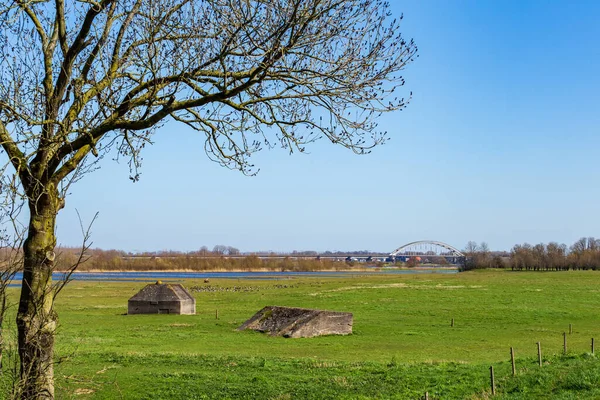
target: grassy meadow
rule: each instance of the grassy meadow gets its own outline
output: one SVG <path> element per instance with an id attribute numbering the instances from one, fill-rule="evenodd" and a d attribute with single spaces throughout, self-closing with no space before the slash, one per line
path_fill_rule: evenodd
<path id="1" fill-rule="evenodd" d="M 390 275 L 274 280 L 211 280 L 209 284 L 191 280 L 181 282 L 189 288 L 196 286 L 197 316 L 159 315 L 126 315 L 128 299 L 146 284 L 139 282 L 110 283 L 74 281 L 62 292 L 57 302 L 60 324 L 57 340 L 57 399 L 202 399 L 206 398 L 285 399 L 368 399 L 373 398 L 420 399 L 427 390 L 431 399 L 490 398 L 489 365 L 495 365 L 497 398 L 508 399 L 554 398 L 561 399 L 600 399 L 600 362 L 590 354 L 591 337 L 600 338 L 600 273 L 591 271 L 547 272 L 475 271 L 461 274 Z M 333 336 L 305 339 L 276 338 L 253 332 L 239 332 L 235 329 L 266 304 L 354 312 L 354 333 L 349 336 Z M 511 377 L 510 347 L 515 348 L 518 376 Z M 537 367 L 537 341 L 542 343 L 544 366 Z M 567 335 L 568 353 L 563 356 L 563 332 L 568 331 L 571 323 L 574 332 Z"/>

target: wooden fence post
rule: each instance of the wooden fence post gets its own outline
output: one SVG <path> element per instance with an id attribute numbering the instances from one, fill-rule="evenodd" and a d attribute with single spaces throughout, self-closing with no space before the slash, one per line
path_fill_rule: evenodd
<path id="1" fill-rule="evenodd" d="M 452 318 L 451 321 L 451 327 L 454 327 L 454 318 Z"/>
<path id="2" fill-rule="evenodd" d="M 215 318 L 218 319 L 219 319 L 219 314 L 218 309 L 216 309 L 215 314 Z"/>
<path id="3" fill-rule="evenodd" d="M 572 324 L 569 324 L 569 334 L 572 334 L 573 333 L 572 328 Z"/>
<path id="4" fill-rule="evenodd" d="M 591 354 L 594 355 L 595 349 L 595 345 L 594 338 L 592 338 L 591 341 Z"/>
<path id="5" fill-rule="evenodd" d="M 542 359 L 541 346 L 541 342 L 537 342 L 538 358 L 538 362 L 540 367 L 542 367 Z"/>
<path id="6" fill-rule="evenodd" d="M 512 346 L 510 349 L 511 358 L 512 370 L 512 375 L 515 376 L 516 374 L 515 358 L 514 353 L 514 349 Z"/>
<path id="7" fill-rule="evenodd" d="M 492 395 L 495 395 L 495 385 L 494 374 L 494 370 L 493 366 L 490 366 L 490 379 Z"/>
<path id="8" fill-rule="evenodd" d="M 566 332 L 563 332 L 563 348 L 564 354 L 567 354 L 567 336 Z"/>

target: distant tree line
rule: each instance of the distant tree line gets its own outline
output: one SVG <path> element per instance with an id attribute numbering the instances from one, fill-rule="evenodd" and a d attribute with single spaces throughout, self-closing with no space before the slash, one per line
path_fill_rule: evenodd
<path id="1" fill-rule="evenodd" d="M 84 262 L 78 266 L 77 271 L 88 271 L 101 270 L 105 271 L 162 270 L 216 271 L 251 270 L 286 271 L 301 271 L 346 269 L 358 264 L 353 262 L 340 263 L 348 256 L 366 256 L 383 254 L 364 250 L 344 252 L 338 251 L 321 253 L 314 251 L 295 251 L 284 253 L 277 253 L 270 251 L 251 253 L 243 253 L 235 247 L 223 245 L 216 245 L 210 249 L 204 245 L 197 250 L 187 252 L 168 250 L 135 253 L 117 250 L 88 249 L 84 257 Z M 77 262 L 80 256 L 81 248 L 63 247 L 57 247 L 56 251 L 57 257 L 56 263 L 58 271 L 66 271 Z M 11 249 L 0 246 L 0 271 L 6 269 L 7 261 L 12 256 Z M 339 261 L 334 259 L 324 257 L 339 257 Z M 373 265 L 382 266 L 377 261 Z"/>
<path id="2" fill-rule="evenodd" d="M 217 245 L 210 249 L 204 245 L 198 250 L 187 252 L 169 250 L 149 252 L 134 253 L 117 250 L 88 249 L 84 262 L 78 267 L 78 271 L 139 271 L 156 270 L 197 271 L 234 271 L 254 270 L 277 271 L 300 271 L 345 269 L 360 264 L 350 261 L 341 263 L 327 257 L 358 256 L 382 254 L 368 251 L 333 252 L 297 251 L 286 253 L 262 252 L 247 254 L 232 246 Z M 477 243 L 473 241 L 468 242 L 463 252 L 466 256 L 459 267 L 462 271 L 478 269 L 501 268 L 521 271 L 600 270 L 600 239 L 589 237 L 580 239 L 570 246 L 554 242 L 532 245 L 527 243 L 515 245 L 510 252 L 500 251 L 491 251 L 485 242 Z M 66 271 L 77 262 L 81 248 L 58 247 L 57 252 L 57 270 Z M 3 270 L 11 254 L 9 249 L 0 248 L 0 270 Z M 383 266 L 383 263 L 374 261 L 368 265 Z M 414 265 L 408 261 L 405 266 L 410 267 L 418 264 L 415 258 Z"/>
<path id="3" fill-rule="evenodd" d="M 109 271 L 138 271 L 161 270 L 188 271 L 245 271 L 254 270 L 277 271 L 302 271 L 343 269 L 349 266 L 345 264 L 326 259 L 286 257 L 262 258 L 256 255 L 241 255 L 237 249 L 227 246 L 216 246 L 212 251 L 202 248 L 198 251 L 186 252 L 171 251 L 149 252 L 133 254 L 118 250 L 110 250 L 92 249 L 88 250 L 85 262 L 78 267 L 77 271 L 92 271 L 96 270 Z M 79 249 L 62 247 L 57 249 L 57 270 L 65 271 L 77 260 Z"/>
<path id="4" fill-rule="evenodd" d="M 465 258 L 461 266 L 461 270 L 466 270 L 490 268 L 511 268 L 512 270 L 541 271 L 582 270 L 600 270 L 600 240 L 593 237 L 588 237 L 580 239 L 569 247 L 565 244 L 561 244 L 554 242 L 532 245 L 527 243 L 515 245 L 509 253 L 490 252 L 486 242 L 479 244 L 472 241 L 468 242 L 464 252 Z"/>

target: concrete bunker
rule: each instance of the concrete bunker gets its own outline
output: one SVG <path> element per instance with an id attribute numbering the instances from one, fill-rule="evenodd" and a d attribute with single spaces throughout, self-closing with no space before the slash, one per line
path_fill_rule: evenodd
<path id="1" fill-rule="evenodd" d="M 196 313 L 196 302 L 194 297 L 180 284 L 163 284 L 160 280 L 153 284 L 149 284 L 128 300 L 128 314 L 185 314 L 190 315 Z"/>
<path id="2" fill-rule="evenodd" d="M 272 306 L 266 306 L 257 313 L 238 328 L 238 330 L 242 330 L 249 329 L 269 334 L 272 336 L 280 336 L 292 338 L 308 337 L 312 337 L 324 335 L 347 335 L 352 333 L 353 317 L 352 313 L 288 307 Z"/>

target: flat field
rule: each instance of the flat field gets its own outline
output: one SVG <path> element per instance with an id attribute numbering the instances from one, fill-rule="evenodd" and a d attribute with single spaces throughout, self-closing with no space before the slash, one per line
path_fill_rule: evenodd
<path id="1" fill-rule="evenodd" d="M 57 343 L 57 398 L 98 399 L 238 399 L 305 399 L 374 398 L 419 399 L 428 391 L 430 399 L 490 398 L 489 367 L 493 364 L 496 374 L 497 398 L 510 399 L 600 399 L 600 361 L 589 353 L 591 338 L 600 338 L 600 272 L 544 272 L 477 271 L 457 274 L 355 276 L 339 278 L 303 278 L 280 280 L 213 280 L 209 283 L 189 280 L 181 282 L 188 288 L 196 287 L 197 316 L 157 315 L 126 315 L 128 299 L 146 284 L 139 282 L 113 283 L 74 281 L 61 293 L 57 305 L 60 321 Z M 349 336 L 333 336 L 305 339 L 287 339 L 250 332 L 240 332 L 235 329 L 266 304 L 353 312 L 355 332 Z M 511 376 L 510 347 L 515 348 L 517 376 Z M 544 362 L 542 367 L 537 366 L 537 342 L 541 342 Z M 568 352 L 563 356 L 563 332 L 567 332 Z"/>

